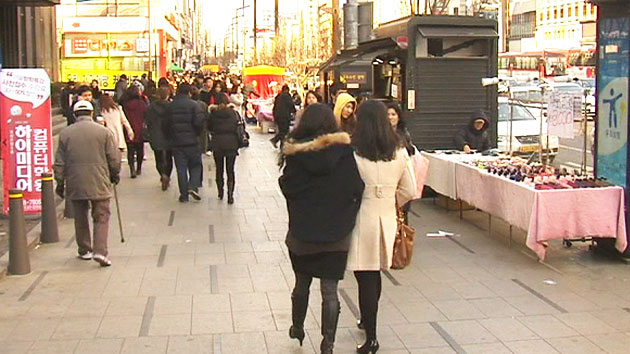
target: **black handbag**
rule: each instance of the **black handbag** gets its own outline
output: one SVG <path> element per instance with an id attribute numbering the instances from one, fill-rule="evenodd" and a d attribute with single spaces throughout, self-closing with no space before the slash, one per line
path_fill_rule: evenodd
<path id="1" fill-rule="evenodd" d="M 237 133 L 238 147 L 241 148 L 247 147 L 249 146 L 249 142 L 250 136 L 246 129 L 246 125 L 244 121 L 238 112 L 235 112 L 239 119 L 239 123 L 237 127 Z"/>

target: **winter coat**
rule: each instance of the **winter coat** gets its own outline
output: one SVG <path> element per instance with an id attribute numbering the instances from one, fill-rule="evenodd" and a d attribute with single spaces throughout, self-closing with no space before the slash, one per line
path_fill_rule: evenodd
<path id="1" fill-rule="evenodd" d="M 349 252 L 347 269 L 353 271 L 374 271 L 391 269 L 393 249 L 397 227 L 397 214 L 396 206 L 401 207 L 413 198 L 416 191 L 415 175 L 411 161 L 405 149 L 400 148 L 396 153 L 395 159 L 391 161 L 379 161 L 375 162 L 359 156 L 355 153 L 358 168 L 365 185 L 361 206 L 352 235 L 351 243 Z"/>
<path id="2" fill-rule="evenodd" d="M 134 138 L 132 139 L 127 138 L 127 142 L 134 143 L 143 143 L 144 118 L 148 107 L 146 100 L 142 98 L 137 97 L 123 103 L 123 109 L 133 129 L 134 133 Z"/>
<path id="3" fill-rule="evenodd" d="M 210 146 L 213 151 L 238 151 L 238 144 L 237 127 L 240 122 L 236 112 L 230 108 L 214 111 L 210 116 L 209 123 L 208 125 L 211 136 Z"/>
<path id="4" fill-rule="evenodd" d="M 280 130 L 288 130 L 290 121 L 291 114 L 297 112 L 294 105 L 290 94 L 286 92 L 282 92 L 277 95 L 274 101 L 273 111 L 272 111 L 274 119 Z"/>
<path id="5" fill-rule="evenodd" d="M 357 104 L 356 99 L 349 94 L 345 93 L 340 93 L 337 97 L 334 108 L 334 114 L 341 129 L 347 133 L 352 134 L 354 130 L 356 123 L 356 118 L 354 112 L 348 119 L 342 119 L 342 112 L 344 107 L 349 103 L 354 103 L 354 109 L 356 112 Z"/>
<path id="6" fill-rule="evenodd" d="M 121 79 L 116 82 L 114 99 L 118 102 L 125 92 L 127 90 L 128 84 L 127 80 L 126 80 Z"/>
<path id="7" fill-rule="evenodd" d="M 473 114 L 468 125 L 460 129 L 460 131 L 454 136 L 454 144 L 458 150 L 464 150 L 464 146 L 468 145 L 472 150 L 483 151 L 490 149 L 492 146 L 491 138 L 487 131 L 489 124 L 489 120 L 487 116 L 484 112 L 478 111 Z M 481 130 L 476 130 L 473 123 L 478 119 L 482 119 L 486 122 Z"/>
<path id="8" fill-rule="evenodd" d="M 127 119 L 123 109 L 117 106 L 117 107 L 109 111 L 103 110 L 101 114 L 105 121 L 107 128 L 114 134 L 116 145 L 119 149 L 126 149 L 125 138 L 125 134 L 122 127 L 124 127 L 128 135 L 130 135 L 129 133 L 134 131 L 132 127 Z"/>
<path id="9" fill-rule="evenodd" d="M 278 181 L 286 200 L 289 217 L 289 229 L 286 241 L 290 254 L 294 270 L 317 277 L 324 278 L 342 279 L 346 266 L 347 254 L 350 243 L 350 235 L 354 227 L 364 188 L 364 184 L 359 173 L 350 142 L 350 135 L 342 132 L 321 136 L 308 142 L 297 142 L 289 140 L 283 145 L 283 152 L 286 157 L 286 164 Z"/>
<path id="10" fill-rule="evenodd" d="M 111 187 L 110 176 L 118 176 L 120 171 L 121 155 L 115 143 L 114 135 L 106 128 L 96 123 L 89 117 L 81 116 L 76 123 L 61 131 L 59 138 L 59 145 L 55 156 L 54 169 L 54 174 L 58 184 L 66 184 L 66 198 L 70 200 L 105 200 L 111 198 Z"/>
<path id="11" fill-rule="evenodd" d="M 210 104 L 210 99 L 212 95 L 213 91 L 212 89 L 208 90 L 207 90 L 204 88 L 203 87 L 200 91 L 199 95 L 199 99 L 208 105 Z"/>
<path id="12" fill-rule="evenodd" d="M 197 102 L 193 100 L 187 95 L 180 94 L 175 96 L 174 100 L 170 104 L 170 113 L 167 117 L 166 123 L 164 126 L 164 132 L 168 139 L 171 147 L 186 147 L 198 145 L 198 136 L 202 132 L 204 121 L 204 112 L 201 111 Z"/>
<path id="13" fill-rule="evenodd" d="M 145 116 L 145 123 L 148 130 L 150 145 L 153 150 L 169 150 L 169 144 L 168 140 L 164 134 L 163 127 L 169 113 L 169 102 L 165 101 L 156 101 L 149 106 Z"/>

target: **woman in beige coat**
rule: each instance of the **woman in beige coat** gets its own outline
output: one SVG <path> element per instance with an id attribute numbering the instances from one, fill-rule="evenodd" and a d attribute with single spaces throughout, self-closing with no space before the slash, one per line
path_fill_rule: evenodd
<path id="1" fill-rule="evenodd" d="M 121 151 L 125 151 L 127 146 L 123 128 L 125 129 L 127 134 L 130 139 L 134 139 L 134 132 L 121 107 L 116 104 L 111 96 L 107 95 L 102 95 L 99 100 L 99 102 L 101 109 L 101 116 L 104 118 L 106 126 L 114 135 L 117 148 Z"/>
<path id="2" fill-rule="evenodd" d="M 357 348 L 357 353 L 376 353 L 380 346 L 376 337 L 376 323 L 381 287 L 380 270 L 387 270 L 391 268 L 394 242 L 397 228 L 396 208 L 402 206 L 411 200 L 416 190 L 416 183 L 410 159 L 407 152 L 399 141 L 388 120 L 386 106 L 377 101 L 367 101 L 359 106 L 357 113 L 357 123 L 352 140 L 359 172 L 365 184 L 365 188 L 360 209 L 352 235 L 348 258 L 347 269 L 354 272 L 359 288 L 359 301 L 361 317 L 360 326 L 366 330 L 366 342 Z"/>

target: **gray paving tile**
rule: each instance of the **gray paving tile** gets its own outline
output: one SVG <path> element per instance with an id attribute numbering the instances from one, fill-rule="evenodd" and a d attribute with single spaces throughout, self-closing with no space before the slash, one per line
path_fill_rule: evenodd
<path id="1" fill-rule="evenodd" d="M 467 354 L 513 354 L 504 344 L 500 343 L 484 343 L 482 344 L 472 344 L 464 345 L 463 348 Z"/>
<path id="2" fill-rule="evenodd" d="M 149 336 L 162 336 L 185 335 L 191 334 L 191 314 L 160 315 L 153 314 L 149 330 Z"/>
<path id="3" fill-rule="evenodd" d="M 538 339 L 539 337 L 515 318 L 504 317 L 506 318 L 495 318 L 479 320 L 479 323 L 501 341 L 505 342 L 509 341 L 530 340 Z"/>
<path id="4" fill-rule="evenodd" d="M 606 353 L 586 338 L 577 336 L 579 337 L 576 337 L 551 338 L 546 340 L 557 350 L 563 354 L 602 354 Z"/>
<path id="5" fill-rule="evenodd" d="M 591 314 L 586 312 L 581 313 L 574 313 L 558 314 L 554 316 L 567 325 L 574 329 L 579 333 L 586 336 L 588 335 L 603 334 L 617 332 L 617 330 L 602 321 Z"/>
<path id="6" fill-rule="evenodd" d="M 3 354 L 23 354 L 27 353 L 29 349 L 34 345 L 34 341 L 27 341 L 9 340 L 11 341 L 0 342 L 0 348 L 2 348 Z"/>
<path id="7" fill-rule="evenodd" d="M 143 318 L 140 314 L 135 316 L 105 316 L 102 320 L 96 335 L 97 338 L 116 338 L 137 337 L 139 334 Z"/>
<path id="8" fill-rule="evenodd" d="M 170 354 L 214 354 L 214 347 L 213 345 L 214 341 L 212 335 L 198 335 L 196 336 L 170 336 L 168 340 L 167 353 Z"/>
<path id="9" fill-rule="evenodd" d="M 269 302 L 266 293 L 236 293 L 230 295 L 231 304 L 233 312 L 252 311 L 266 311 L 270 310 Z"/>
<path id="10" fill-rule="evenodd" d="M 58 341 L 35 341 L 28 351 L 29 354 L 45 354 L 49 353 L 62 354 L 72 354 L 74 353 L 79 341 L 77 340 L 60 340 Z"/>
<path id="11" fill-rule="evenodd" d="M 192 335 L 226 333 L 234 333 L 234 328 L 233 323 L 232 314 L 228 312 L 214 312 L 216 313 L 202 314 L 193 314 L 192 319 L 192 327 L 191 331 Z"/>
<path id="12" fill-rule="evenodd" d="M 205 294 L 201 295 L 193 295 L 193 313 L 198 314 L 203 314 L 219 312 L 226 312 L 230 313 L 231 311 L 230 294 Z"/>
<path id="13" fill-rule="evenodd" d="M 54 340 L 73 339 L 90 339 L 94 338 L 99 327 L 102 319 L 101 317 L 73 317 L 71 318 L 67 318 L 60 322 L 51 338 Z"/>
<path id="14" fill-rule="evenodd" d="M 443 347 L 448 345 L 440 335 L 428 324 L 423 323 L 421 324 L 415 324 L 395 325 L 391 326 L 392 330 L 397 334 L 407 349 L 439 347 Z"/>
<path id="15" fill-rule="evenodd" d="M 221 334 L 221 342 L 222 354 L 231 354 L 254 353 L 267 353 L 267 347 L 263 333 L 239 333 Z"/>
<path id="16" fill-rule="evenodd" d="M 8 338 L 12 341 L 25 341 L 46 340 L 50 339 L 61 321 L 58 317 L 53 319 L 36 319 L 38 320 L 23 319 L 15 326 Z"/>
<path id="17" fill-rule="evenodd" d="M 476 319 L 485 318 L 486 316 L 481 312 L 470 302 L 466 300 L 449 300 L 447 301 L 434 301 L 433 304 L 450 320 L 455 320 Z"/>
<path id="18" fill-rule="evenodd" d="M 161 354 L 166 353 L 168 340 L 168 337 L 141 337 L 137 338 L 125 338 L 121 354 Z"/>
<path id="19" fill-rule="evenodd" d="M 460 345 L 472 344 L 489 343 L 498 342 L 497 338 L 494 336 L 478 322 L 474 320 L 467 320 L 465 321 L 439 322 L 439 324 L 454 340 L 454 341 Z"/>
<path id="20" fill-rule="evenodd" d="M 610 334 L 588 335 L 587 337 L 588 339 L 606 352 L 610 354 L 617 354 L 628 353 L 628 348 L 630 348 L 630 336 L 626 334 L 622 333 L 608 333 Z"/>
<path id="21" fill-rule="evenodd" d="M 503 342 L 513 353 L 518 354 L 556 354 L 560 353 L 556 350 L 549 344 L 545 341 L 541 339 L 535 340 L 527 340 L 523 341 Z"/>
<path id="22" fill-rule="evenodd" d="M 77 354 L 94 354 L 96 348 L 98 348 L 98 354 L 117 354 L 121 352 L 123 344 L 124 339 L 120 338 L 116 338 L 114 339 L 98 339 L 80 340 L 78 345 L 74 353 Z"/>
<path id="23" fill-rule="evenodd" d="M 263 331 L 275 331 L 277 330 L 271 311 L 247 311 L 239 312 L 235 311 L 232 315 L 233 317 L 235 333 Z"/>
<path id="24" fill-rule="evenodd" d="M 566 325 L 556 318 L 550 315 L 541 315 L 539 316 L 520 317 L 518 320 L 539 336 L 544 339 L 550 338 L 576 336 L 579 333 Z"/>
<path id="25" fill-rule="evenodd" d="M 179 295 L 177 296 L 156 296 L 155 299 L 154 311 L 152 312 L 156 315 L 190 314 L 192 311 L 192 305 L 193 297 L 185 295 Z"/>

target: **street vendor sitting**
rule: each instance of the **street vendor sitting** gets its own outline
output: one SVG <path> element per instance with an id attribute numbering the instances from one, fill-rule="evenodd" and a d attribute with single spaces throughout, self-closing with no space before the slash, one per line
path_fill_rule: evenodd
<path id="1" fill-rule="evenodd" d="M 474 151 L 481 152 L 491 148 L 491 140 L 487 130 L 489 126 L 489 122 L 487 114 L 480 110 L 473 112 L 470 121 L 467 126 L 461 128 L 454 138 L 454 142 L 457 148 L 458 149 L 466 153 L 470 153 Z"/>

